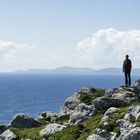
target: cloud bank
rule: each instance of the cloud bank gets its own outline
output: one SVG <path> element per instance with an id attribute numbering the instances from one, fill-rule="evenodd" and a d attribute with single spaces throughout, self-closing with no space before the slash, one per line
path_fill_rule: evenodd
<path id="1" fill-rule="evenodd" d="M 0 40 L 0 71 L 10 71 L 22 69 L 39 68 L 54 68 L 63 66 L 82 67 L 87 67 L 95 69 L 99 69 L 109 67 L 116 67 L 121 68 L 124 59 L 126 54 L 129 54 L 130 58 L 132 61 L 133 67 L 137 68 L 139 67 L 140 69 L 140 30 L 134 30 L 122 31 L 111 28 L 100 30 L 99 30 L 91 35 L 91 37 L 88 37 L 82 40 L 74 46 L 70 47 L 48 47 L 48 51 L 44 52 L 43 48 L 39 46 L 35 48 L 29 45 L 25 44 L 21 44 L 13 42 Z M 40 51 L 40 55 L 38 55 L 38 51 L 39 51 Z M 41 53 L 45 54 L 44 57 Z M 38 50 L 37 52 L 36 49 Z"/>
<path id="2" fill-rule="evenodd" d="M 133 66 L 136 67 L 140 67 L 140 30 L 136 30 L 122 31 L 111 28 L 107 28 L 109 29 L 100 30 L 95 33 L 90 37 L 84 39 L 77 44 L 74 48 L 62 50 L 63 49 L 58 49 L 57 51 L 53 52 L 50 58 L 51 63 L 55 64 L 58 66 L 66 65 L 78 67 L 88 67 L 97 69 L 109 67 L 122 67 L 122 62 L 126 54 L 129 54 L 133 62 Z"/>

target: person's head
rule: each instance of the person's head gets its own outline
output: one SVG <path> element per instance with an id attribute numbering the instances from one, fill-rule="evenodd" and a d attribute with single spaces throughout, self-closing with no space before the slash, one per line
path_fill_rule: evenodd
<path id="1" fill-rule="evenodd" d="M 129 56 L 129 55 L 127 53 L 126 58 L 127 60 Z"/>

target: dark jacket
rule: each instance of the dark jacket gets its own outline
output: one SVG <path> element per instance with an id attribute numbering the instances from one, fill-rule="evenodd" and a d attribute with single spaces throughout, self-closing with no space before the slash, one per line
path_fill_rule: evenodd
<path id="1" fill-rule="evenodd" d="M 127 71 L 131 71 L 132 65 L 131 60 L 129 59 L 125 59 L 123 63 L 123 72 Z"/>

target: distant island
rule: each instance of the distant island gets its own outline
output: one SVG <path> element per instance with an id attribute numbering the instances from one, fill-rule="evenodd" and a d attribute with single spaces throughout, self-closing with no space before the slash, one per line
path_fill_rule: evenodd
<path id="1" fill-rule="evenodd" d="M 61 67 L 53 69 L 35 69 L 21 70 L 13 71 L 16 73 L 39 73 L 54 74 L 123 74 L 122 71 L 122 69 L 120 68 L 106 68 L 97 70 L 90 68 L 79 68 L 71 67 L 65 66 L 67 67 Z M 136 69 L 132 69 L 132 74 L 140 74 L 140 68 L 134 68 Z"/>

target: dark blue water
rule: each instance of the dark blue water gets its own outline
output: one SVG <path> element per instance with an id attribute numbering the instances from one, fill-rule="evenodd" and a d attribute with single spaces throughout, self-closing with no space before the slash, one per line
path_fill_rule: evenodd
<path id="1" fill-rule="evenodd" d="M 82 87 L 88 86 L 92 86 L 104 88 L 110 88 L 117 87 L 124 84 L 123 83 L 124 77 L 121 75 L 59 75 L 27 74 L 0 74 L 0 124 L 5 124 L 9 123 L 13 116 L 18 113 L 24 113 L 33 117 L 37 115 L 38 113 L 46 111 L 55 111 L 55 112 L 59 111 L 64 102 L 64 100 L 80 89 Z M 140 77 L 140 76 L 136 75 L 132 77 L 133 82 Z"/>

